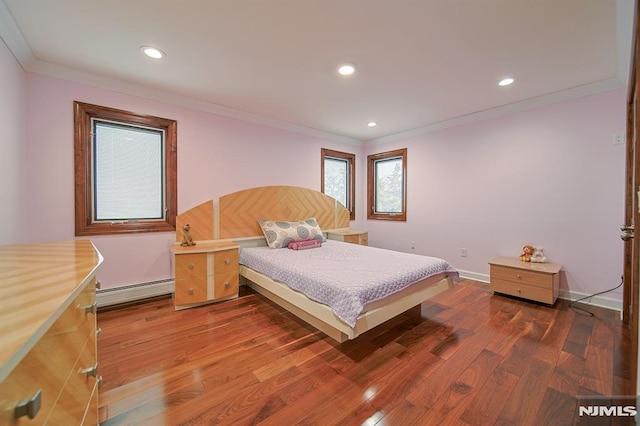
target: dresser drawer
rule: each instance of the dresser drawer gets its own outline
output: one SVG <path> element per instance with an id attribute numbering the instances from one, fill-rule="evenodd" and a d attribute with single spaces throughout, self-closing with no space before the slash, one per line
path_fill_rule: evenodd
<path id="1" fill-rule="evenodd" d="M 553 285 L 553 275 L 544 273 L 536 272 L 528 270 L 518 269 L 496 265 L 491 265 L 490 269 L 491 279 L 498 279 L 508 281 L 515 283 L 520 283 L 536 287 L 540 287 L 544 289 L 551 289 Z"/>
<path id="2" fill-rule="evenodd" d="M 75 365 L 70 376 L 60 394 L 56 404 L 49 417 L 47 423 L 54 425 L 78 425 L 82 424 L 87 408 L 90 404 L 91 398 L 95 387 L 97 383 L 98 369 L 96 354 L 95 338 L 89 339 Z"/>
<path id="3" fill-rule="evenodd" d="M 239 277 L 237 269 L 236 271 L 227 272 L 222 274 L 216 274 L 214 277 L 214 298 L 216 299 L 235 295 L 238 293 L 239 281 Z"/>
<path id="4" fill-rule="evenodd" d="M 95 337 L 95 284 L 87 286 L 65 310 L 44 335 L 0 385 L 0 424 L 41 424 L 46 420 L 56 403 L 65 383 L 73 373 L 73 369 L 83 349 L 93 334 Z M 32 398 L 38 390 L 42 392 L 40 409 L 34 419 L 24 416 L 13 422 L 14 408 L 22 400 Z"/>
<path id="5" fill-rule="evenodd" d="M 213 253 L 214 259 L 214 274 L 227 273 L 233 271 L 238 272 L 238 249 L 228 250 L 220 251 Z"/>
<path id="6" fill-rule="evenodd" d="M 175 256 L 175 276 L 176 280 L 207 276 L 210 272 L 207 263 L 207 253 L 195 253 L 193 254 L 183 254 Z"/>
<path id="7" fill-rule="evenodd" d="M 554 292 L 552 288 L 546 289 L 539 286 L 535 286 L 503 280 L 492 276 L 491 278 L 490 289 L 496 292 L 524 298 L 549 304 L 553 304 L 555 300 Z"/>

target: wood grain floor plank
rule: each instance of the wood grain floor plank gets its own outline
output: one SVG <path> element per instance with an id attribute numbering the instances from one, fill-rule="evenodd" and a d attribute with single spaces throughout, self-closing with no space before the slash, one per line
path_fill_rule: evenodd
<path id="1" fill-rule="evenodd" d="M 558 391 L 549 387 L 545 393 L 542 401 L 541 408 L 537 414 L 535 419 L 534 424 L 539 425 L 570 425 L 574 424 L 577 408 L 577 402 L 575 397 Z"/>
<path id="2" fill-rule="evenodd" d="M 500 415 L 513 390 L 518 382 L 519 377 L 510 373 L 498 366 L 494 371 L 485 384 L 472 400 L 469 406 L 461 416 L 461 420 L 471 425 L 481 426 L 494 424 Z"/>
<path id="3" fill-rule="evenodd" d="M 553 372 L 554 367 L 540 360 L 533 359 L 530 365 L 521 376 L 496 422 L 499 425 L 503 424 L 532 425 L 536 425 L 535 419 L 544 397 L 547 388 L 548 382 Z"/>
<path id="4" fill-rule="evenodd" d="M 585 360 L 567 352 L 561 351 L 561 353 L 556 364 L 553 374 L 549 383 L 549 387 L 554 389 L 559 392 L 571 395 L 577 395 L 581 385 L 581 381 L 584 371 Z"/>

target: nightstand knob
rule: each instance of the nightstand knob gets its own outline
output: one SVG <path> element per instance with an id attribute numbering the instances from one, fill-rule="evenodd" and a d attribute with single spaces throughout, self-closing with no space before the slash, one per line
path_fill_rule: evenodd
<path id="1" fill-rule="evenodd" d="M 192 270 L 195 268 L 195 264 L 193 263 L 189 263 L 188 267 L 191 271 Z"/>
<path id="2" fill-rule="evenodd" d="M 519 293 L 521 293 L 521 290 L 522 289 L 518 288 L 515 290 Z"/>
<path id="3" fill-rule="evenodd" d="M 231 263 L 230 259 L 225 259 L 224 263 L 227 265 L 229 265 Z"/>
<path id="4" fill-rule="evenodd" d="M 191 287 L 188 291 L 189 294 L 192 295 L 194 294 L 194 289 L 192 288 Z"/>
<path id="5" fill-rule="evenodd" d="M 225 282 L 224 285 L 224 287 L 228 289 L 228 287 L 229 289 L 231 285 L 230 282 Z"/>
<path id="6" fill-rule="evenodd" d="M 519 274 L 515 276 L 519 279 L 521 279 L 521 275 Z"/>

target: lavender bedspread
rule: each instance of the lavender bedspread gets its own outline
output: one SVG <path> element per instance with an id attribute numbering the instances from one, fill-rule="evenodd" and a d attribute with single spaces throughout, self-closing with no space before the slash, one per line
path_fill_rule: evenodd
<path id="1" fill-rule="evenodd" d="M 458 272 L 444 259 L 334 241 L 325 241 L 320 248 L 300 251 L 285 249 L 272 249 L 267 247 L 245 248 L 240 249 L 240 263 L 268 276 L 304 294 L 312 300 L 329 306 L 335 315 L 351 327 L 355 326 L 356 321 L 366 304 L 379 300 L 403 289 L 420 280 L 444 272 L 455 281 L 459 280 Z"/>

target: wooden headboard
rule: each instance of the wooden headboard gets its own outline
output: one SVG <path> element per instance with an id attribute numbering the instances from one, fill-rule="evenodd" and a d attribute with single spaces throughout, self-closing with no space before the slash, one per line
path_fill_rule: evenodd
<path id="1" fill-rule="evenodd" d="M 315 217 L 322 230 L 349 228 L 349 211 L 332 197 L 311 189 L 292 186 L 265 186 L 243 190 L 220 197 L 216 206 L 212 199 L 177 216 L 176 221 L 176 241 L 182 241 L 182 225 L 189 223 L 191 228 L 191 236 L 195 241 L 254 237 L 263 236 L 257 219 L 292 221 Z"/>

